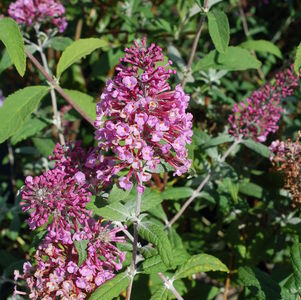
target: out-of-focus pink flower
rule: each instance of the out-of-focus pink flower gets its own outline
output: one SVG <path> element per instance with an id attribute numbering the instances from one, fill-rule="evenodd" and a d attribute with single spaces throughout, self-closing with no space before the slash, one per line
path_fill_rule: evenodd
<path id="1" fill-rule="evenodd" d="M 276 75 L 274 83 L 269 83 L 253 93 L 245 102 L 235 103 L 233 108 L 233 112 L 229 117 L 230 128 L 229 133 L 235 136 L 241 135 L 246 138 L 250 137 L 259 142 L 265 142 L 269 133 L 275 133 L 278 128 L 277 124 L 284 109 L 281 106 L 281 98 L 285 98 L 293 94 L 294 88 L 298 86 L 298 78 L 294 73 L 293 69 L 290 68 Z"/>
<path id="2" fill-rule="evenodd" d="M 63 32 L 66 28 L 67 24 L 65 16 L 65 8 L 59 1 L 51 0 L 18 0 L 10 4 L 8 11 L 9 15 L 16 20 L 19 24 L 30 26 L 36 26 L 42 23 L 51 23 L 53 26 L 58 28 L 59 32 Z"/>
<path id="3" fill-rule="evenodd" d="M 153 44 L 147 48 L 145 38 L 140 44 L 136 43 L 130 48 L 125 50 L 125 57 L 121 59 L 121 63 L 116 69 L 118 73 L 113 80 L 109 80 L 97 106 L 97 116 L 95 124 L 97 130 L 95 136 L 101 149 L 105 151 L 112 150 L 115 154 L 111 160 L 112 175 L 125 168 L 130 168 L 127 176 L 120 179 L 119 186 L 125 189 L 131 189 L 133 181 L 137 182 L 139 192 L 143 192 L 143 182 L 149 180 L 150 176 L 145 176 L 146 172 L 156 168 L 162 158 L 176 170 L 175 174 L 180 175 L 188 171 L 191 162 L 187 157 L 186 145 L 191 143 L 192 129 L 192 115 L 186 112 L 189 100 L 189 96 L 185 94 L 180 85 L 176 86 L 175 90 L 171 90 L 168 81 L 170 75 L 176 72 L 169 69 L 170 61 L 164 66 L 157 66 L 165 60 L 161 48 Z M 99 172 L 99 178 L 103 177 L 107 180 L 107 173 Z M 101 121 L 105 115 L 106 121 Z"/>

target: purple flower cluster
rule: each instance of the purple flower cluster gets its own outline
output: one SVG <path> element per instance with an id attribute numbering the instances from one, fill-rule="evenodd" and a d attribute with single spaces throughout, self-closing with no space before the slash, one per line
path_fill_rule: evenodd
<path id="1" fill-rule="evenodd" d="M 67 26 L 65 15 L 65 8 L 60 2 L 53 0 L 18 0 L 15 2 L 10 4 L 8 12 L 11 17 L 16 20 L 16 22 L 23 25 L 32 26 L 38 26 L 42 23 L 49 22 L 54 26 L 58 28 L 59 32 L 63 32 Z"/>
<path id="2" fill-rule="evenodd" d="M 111 150 L 115 154 L 107 163 L 109 170 L 99 170 L 97 174 L 98 178 L 108 182 L 111 176 L 126 168 L 130 168 L 128 174 L 119 180 L 120 187 L 127 190 L 133 187 L 132 179 L 138 183 L 137 189 L 141 194 L 144 190 L 143 183 L 150 180 L 151 174 L 146 171 L 155 169 L 162 159 L 173 167 L 176 175 L 180 175 L 188 171 L 191 162 L 187 157 L 186 143 L 191 143 L 192 129 L 192 115 L 186 112 L 189 100 L 189 96 L 185 94 L 179 85 L 172 91 L 167 81 L 174 72 L 168 68 L 171 61 L 163 66 L 164 57 L 161 48 L 153 44 L 147 48 L 145 38 L 140 44 L 136 43 L 130 48 L 125 50 L 125 57 L 121 60 L 121 64 L 116 67 L 117 73 L 113 80 L 109 80 L 97 106 L 97 118 L 95 124 L 97 130 L 95 135 L 100 148 L 105 151 Z"/>
<path id="3" fill-rule="evenodd" d="M 102 219 L 95 220 L 91 216 L 91 212 L 86 209 L 86 204 L 90 201 L 92 184 L 98 185 L 93 179 L 96 172 L 90 161 L 93 150 L 85 152 L 77 142 L 73 147 L 56 145 L 54 156 L 49 158 L 55 160 L 55 166 L 53 170 L 49 170 L 39 176 L 34 177 L 28 176 L 25 181 L 26 185 L 21 192 L 22 199 L 21 204 L 22 210 L 31 213 L 28 222 L 31 229 L 43 226 L 47 227 L 47 234 L 35 254 L 36 263 L 32 265 L 28 262 L 24 264 L 24 275 L 16 273 L 15 280 L 19 277 L 25 280 L 30 291 L 29 299 L 53 299 L 57 297 L 64 299 L 84 299 L 100 285 L 115 276 L 115 272 L 120 270 L 126 254 L 122 252 L 113 244 L 117 242 L 125 242 L 125 237 L 116 235 L 123 229 L 113 228 L 110 222 L 104 223 Z M 87 259 L 78 266 L 79 254 L 76 247 L 76 243 L 83 243 L 87 243 Z M 23 294 L 24 292 L 15 290 L 15 294 Z"/>
<path id="4" fill-rule="evenodd" d="M 246 138 L 250 137 L 259 142 L 265 142 L 269 133 L 275 133 L 278 128 L 277 124 L 283 111 L 283 110 L 280 104 L 281 99 L 289 96 L 293 94 L 294 88 L 298 86 L 298 78 L 294 73 L 293 69 L 290 68 L 280 73 L 275 76 L 275 82 L 266 84 L 261 88 L 253 93 L 245 102 L 235 103 L 231 114 L 228 120 L 231 126 L 229 133 L 235 136 L 241 135 Z"/>
<path id="5" fill-rule="evenodd" d="M 100 285 L 114 277 L 114 272 L 120 270 L 126 254 L 122 252 L 111 243 L 116 242 L 124 242 L 124 238 L 116 235 L 121 229 L 110 229 L 108 225 L 103 227 L 100 220 L 96 222 L 91 219 L 83 231 L 74 233 L 72 237 L 73 241 L 87 241 L 87 259 L 79 266 L 79 255 L 74 243 L 71 244 L 57 243 L 53 241 L 44 241 L 38 248 L 34 256 L 36 263 L 26 262 L 23 267 L 23 276 L 15 270 L 15 280 L 21 278 L 25 280 L 30 290 L 29 299 L 55 299 L 58 297 L 65 300 L 74 299 L 85 299 Z M 15 294 L 24 294 L 24 292 L 15 290 Z"/>

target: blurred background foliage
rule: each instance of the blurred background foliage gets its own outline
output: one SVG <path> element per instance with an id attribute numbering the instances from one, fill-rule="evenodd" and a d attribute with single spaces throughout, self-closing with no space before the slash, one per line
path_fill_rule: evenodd
<path id="1" fill-rule="evenodd" d="M 209 273 L 210 276 L 197 276 L 196 280 L 184 280 L 176 289 L 186 291 L 185 299 L 221 299 L 226 284 L 231 283 L 228 299 L 285 299 L 275 283 L 283 284 L 293 270 L 290 260 L 290 250 L 294 235 L 301 233 L 301 218 L 299 209 L 292 209 L 289 195 L 282 189 L 283 181 L 281 174 L 272 171 L 270 160 L 244 147 L 240 147 L 219 169 L 208 185 L 174 227 L 177 231 L 172 238 L 174 243 L 181 243 L 189 254 L 205 252 L 221 259 L 231 271 L 230 275 Z M 230 45 L 237 46 L 248 40 L 268 40 L 281 50 L 281 55 L 258 50 L 255 55 L 262 63 L 260 70 L 234 71 L 210 69 L 206 72 L 193 67 L 214 48 L 205 22 L 192 68 L 185 90 L 191 95 L 190 111 L 194 114 L 194 136 L 190 154 L 193 159 L 193 170 L 190 176 L 175 178 L 169 173 L 153 176 L 151 187 L 153 193 L 160 192 L 164 200 L 155 215 L 163 214 L 163 218 L 170 219 L 200 182 L 206 172 L 216 159 L 227 148 L 227 143 L 209 143 L 213 138 L 227 132 L 228 124 L 227 119 L 233 104 L 244 99 L 265 82 L 273 79 L 275 73 L 291 65 L 300 39 L 301 13 L 301 1 L 255 0 L 224 0 L 215 4 L 227 14 L 231 31 Z M 96 51 L 79 64 L 75 64 L 64 73 L 60 81 L 61 87 L 83 91 L 98 100 L 107 79 L 114 75 L 114 68 L 123 54 L 124 47 L 130 46 L 135 39 L 146 36 L 148 43 L 159 43 L 177 71 L 173 84 L 182 81 L 194 38 L 200 18 L 200 8 L 195 0 L 131 0 L 125 1 L 72 0 L 63 2 L 66 7 L 68 26 L 63 39 L 46 51 L 53 72 L 61 52 L 73 40 L 88 37 L 102 37 L 111 44 L 105 51 Z M 18 189 L 22 187 L 26 175 L 38 175 L 47 168 L 51 168 L 48 159 L 58 139 L 51 125 L 51 101 L 49 95 L 35 114 L 39 123 L 32 132 L 27 128 L 16 137 L 0 145 L 0 246 L 0 299 L 7 299 L 13 292 L 12 274 L 14 269 L 20 268 L 31 252 L 33 235 L 24 221 L 25 217 L 19 207 Z M 6 96 L 23 87 L 39 83 L 44 79 L 29 62 L 26 74 L 22 79 L 12 67 L 7 67 L 3 45 L 0 45 L 0 88 Z M 85 147 L 94 145 L 93 128 L 60 98 L 59 104 L 64 121 L 66 138 L 70 140 L 82 140 Z M 266 144 L 276 139 L 294 138 L 301 125 L 301 114 L 300 89 L 283 103 L 285 110 L 278 132 L 270 137 Z M 133 299 L 148 299 L 159 278 L 141 276 L 134 284 Z M 0 0 L 0 12 L 6 16 L 10 1 Z"/>

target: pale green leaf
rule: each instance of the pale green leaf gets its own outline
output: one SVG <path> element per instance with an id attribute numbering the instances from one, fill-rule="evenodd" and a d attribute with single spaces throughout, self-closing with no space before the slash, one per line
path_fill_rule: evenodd
<path id="1" fill-rule="evenodd" d="M 47 48 L 52 48 L 59 51 L 63 51 L 64 50 L 73 43 L 73 40 L 71 38 L 58 36 L 56 37 L 54 37 L 49 40 L 48 41 L 45 46 Z"/>
<path id="2" fill-rule="evenodd" d="M 88 117 L 94 121 L 96 118 L 96 103 L 92 97 L 86 94 L 79 91 L 73 90 L 64 89 L 64 91 L 73 101 L 78 107 L 86 113 Z"/>
<path id="3" fill-rule="evenodd" d="M 126 207 L 120 203 L 116 202 L 101 208 L 97 208 L 96 210 L 93 210 L 94 213 L 103 217 L 110 220 L 114 221 L 118 221 L 123 222 L 127 220 L 131 217 Z"/>
<path id="4" fill-rule="evenodd" d="M 243 140 L 242 142 L 245 146 L 261 155 L 262 156 L 266 158 L 269 158 L 271 154 L 271 153 L 268 147 L 262 144 L 251 139 L 247 139 L 249 140 Z"/>
<path id="5" fill-rule="evenodd" d="M 209 68 L 217 69 L 233 71 L 245 70 L 250 69 L 257 69 L 261 66 L 261 62 L 256 59 L 248 50 L 238 47 L 234 47 L 230 46 L 232 47 L 228 47 L 225 53 L 220 53 L 215 50 L 210 51 L 206 56 L 199 60 L 199 62 L 194 66 L 193 71 L 206 70 L 211 69 Z"/>
<path id="6" fill-rule="evenodd" d="M 207 12 L 208 21 L 209 33 L 217 51 L 223 53 L 227 50 L 230 38 L 230 29 L 228 19 L 226 14 L 222 11 L 217 9 L 212 9 L 214 10 Z"/>
<path id="7" fill-rule="evenodd" d="M 30 87 L 27 87 L 12 94 L 7 97 L 4 102 L 2 107 L 0 109 L 0 143 L 1 143 L 17 132 L 21 127 L 24 123 L 27 118 L 37 107 L 42 98 L 47 94 L 49 88 L 45 86 L 34 86 Z"/>
<path id="8" fill-rule="evenodd" d="M 174 279 L 178 279 L 187 277 L 197 273 L 203 272 L 214 271 L 229 272 L 227 266 L 222 263 L 219 259 L 213 256 L 206 254 L 199 254 L 193 256 L 187 260 L 184 264 L 179 267 L 174 276 Z"/>
<path id="9" fill-rule="evenodd" d="M 112 203 L 117 202 L 119 202 L 126 199 L 129 196 L 130 192 L 131 191 L 124 191 L 124 190 L 120 188 L 115 184 L 112 189 L 110 193 L 108 198 L 108 202 Z"/>
<path id="10" fill-rule="evenodd" d="M 0 74 L 4 71 L 11 66 L 12 66 L 12 62 L 9 56 L 7 51 L 5 49 L 4 51 L 0 61 Z"/>
<path id="11" fill-rule="evenodd" d="M 26 59 L 25 48 L 23 39 L 22 34 L 17 23 L 13 19 L 9 18 L 2 18 L 0 21 L 0 39 L 4 44 L 7 50 L 9 56 L 11 60 L 14 64 L 19 74 L 22 76 L 24 75 L 26 68 Z"/>
<path id="12" fill-rule="evenodd" d="M 90 54 L 95 50 L 107 46 L 107 42 L 105 40 L 96 38 L 88 38 L 86 39 L 80 39 L 74 42 L 64 50 L 60 59 L 57 66 L 57 78 L 60 78 L 61 74 L 68 68 L 73 64 L 78 61 L 85 56 Z"/>
<path id="13" fill-rule="evenodd" d="M 246 49 L 250 50 L 254 50 L 254 51 L 270 53 L 278 57 L 278 58 L 282 58 L 282 54 L 279 48 L 271 42 L 264 40 L 248 40 L 248 41 L 241 43 L 239 46 Z"/>
<path id="14" fill-rule="evenodd" d="M 168 298 L 169 291 L 165 286 L 164 284 L 163 286 L 159 287 L 151 297 L 150 300 L 167 300 Z"/>
<path id="15" fill-rule="evenodd" d="M 175 200 L 182 199 L 190 197 L 193 193 L 193 189 L 192 189 L 188 187 L 172 187 L 168 188 L 161 193 L 161 198 L 164 200 Z"/>
<path id="16" fill-rule="evenodd" d="M 32 140 L 36 148 L 39 150 L 40 154 L 46 157 L 47 157 L 52 154 L 55 147 L 55 145 L 54 141 L 50 138 L 32 138 Z"/>
<path id="17" fill-rule="evenodd" d="M 78 254 L 78 265 L 79 267 L 86 261 L 87 257 L 87 248 L 89 241 L 90 240 L 80 240 L 78 241 L 74 241 L 74 244 Z"/>
<path id="18" fill-rule="evenodd" d="M 106 282 L 96 289 L 96 291 L 92 293 L 92 294 L 89 299 L 90 300 L 102 300 L 100 299 L 106 300 L 110 300 L 116 297 L 123 291 L 126 289 L 130 282 L 130 278 L 127 272 L 123 272 L 118 274 L 112 279 Z"/>
<path id="19" fill-rule="evenodd" d="M 43 122 L 43 121 L 36 118 L 32 119 L 33 118 L 28 118 L 20 129 L 13 135 L 11 139 L 11 143 L 14 145 L 21 141 L 33 136 L 37 133 L 44 129 L 47 125 L 47 123 Z"/>
<path id="20" fill-rule="evenodd" d="M 210 139 L 202 145 L 202 148 L 206 149 L 207 148 L 218 146 L 218 145 L 226 143 L 231 142 L 233 141 L 233 137 L 227 134 L 223 134 L 211 139 Z"/>
<path id="21" fill-rule="evenodd" d="M 162 260 L 166 266 L 171 266 L 173 258 L 172 257 L 172 249 L 170 243 L 166 234 L 163 229 L 159 226 L 149 221 L 145 222 L 139 222 L 138 227 L 138 232 L 141 237 L 149 242 L 150 242 L 155 245 L 162 259 Z"/>
<path id="22" fill-rule="evenodd" d="M 141 201 L 141 212 L 143 212 L 148 211 L 154 207 L 158 206 L 163 200 L 160 196 L 160 193 L 152 190 L 153 189 L 147 188 L 146 188 L 142 196 Z M 130 198 L 126 203 L 125 205 L 128 209 L 130 211 L 135 211 L 136 207 L 137 196 L 137 192 L 134 188 L 131 193 Z"/>
<path id="23" fill-rule="evenodd" d="M 292 264 L 295 283 L 295 285 L 300 288 L 298 288 L 299 292 L 301 291 L 301 245 L 298 238 L 295 238 L 295 240 L 290 252 L 290 256 Z"/>
<path id="24" fill-rule="evenodd" d="M 260 186 L 254 183 L 250 182 L 245 182 L 239 185 L 239 192 L 245 195 L 258 198 L 259 199 L 261 199 L 262 198 L 263 188 Z"/>
<path id="25" fill-rule="evenodd" d="M 294 63 L 294 69 L 297 75 L 301 74 L 300 73 L 301 63 L 301 43 L 300 43 L 297 49 L 296 55 Z"/>

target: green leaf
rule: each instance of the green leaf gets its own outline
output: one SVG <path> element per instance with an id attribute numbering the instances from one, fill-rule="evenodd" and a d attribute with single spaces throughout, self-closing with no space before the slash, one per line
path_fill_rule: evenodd
<path id="1" fill-rule="evenodd" d="M 262 156 L 266 158 L 269 158 L 271 154 L 269 148 L 266 146 L 251 139 L 247 139 L 249 140 L 243 140 L 242 142 L 245 146 L 261 155 Z"/>
<path id="2" fill-rule="evenodd" d="M 141 201 L 141 212 L 143 212 L 148 211 L 154 207 L 158 206 L 163 200 L 161 197 L 159 192 L 154 191 L 150 188 L 146 188 L 142 196 Z M 128 209 L 130 211 L 135 211 L 136 207 L 137 196 L 137 192 L 136 189 L 133 189 L 130 196 L 131 198 L 127 201 L 125 205 Z"/>
<path id="3" fill-rule="evenodd" d="M 165 285 L 162 286 L 158 288 L 160 289 L 157 289 L 150 299 L 151 300 L 167 300 L 168 298 L 169 291 L 165 286 Z"/>
<path id="4" fill-rule="evenodd" d="M 76 62 L 87 55 L 91 54 L 94 50 L 107 46 L 107 42 L 105 40 L 96 38 L 89 38 L 85 39 L 80 39 L 74 42 L 64 50 L 60 59 L 57 66 L 57 78 L 60 78 L 61 74 L 69 67 Z"/>
<path id="5" fill-rule="evenodd" d="M 33 118 L 28 118 L 20 129 L 13 135 L 11 139 L 11 143 L 14 145 L 21 141 L 33 136 L 37 133 L 44 129 L 47 125 L 46 123 L 36 118 L 32 119 Z"/>
<path id="6" fill-rule="evenodd" d="M 193 193 L 193 189 L 192 189 L 188 187 L 171 187 L 169 188 L 168 188 L 161 193 L 161 198 L 164 200 L 176 200 L 190 197 Z"/>
<path id="7" fill-rule="evenodd" d="M 78 265 L 79 267 L 86 261 L 87 257 L 87 248 L 89 241 L 90 240 L 81 240 L 79 241 L 74 241 L 74 244 L 78 254 Z"/>
<path id="8" fill-rule="evenodd" d="M 208 5 L 207 3 L 208 10 L 210 10 L 212 6 L 213 6 L 222 1 L 224 0 L 208 0 Z"/>
<path id="9" fill-rule="evenodd" d="M 50 138 L 32 138 L 32 140 L 36 148 L 39 150 L 40 154 L 46 157 L 47 157 L 52 154 L 55 147 L 55 145 L 54 141 Z"/>
<path id="10" fill-rule="evenodd" d="M 12 94 L 5 99 L 3 105 L 0 109 L 0 143 L 1 143 L 17 132 L 21 127 L 24 123 L 26 119 L 37 107 L 42 98 L 47 94 L 49 88 L 45 86 L 33 86 L 31 87 L 27 87 Z"/>
<path id="11" fill-rule="evenodd" d="M 72 99 L 75 104 L 87 114 L 89 118 L 90 118 L 94 121 L 96 118 L 96 104 L 93 98 L 93 97 L 79 91 L 73 90 L 64 89 L 64 92 Z"/>
<path id="12" fill-rule="evenodd" d="M 300 75 L 301 59 L 301 42 L 298 46 L 295 59 L 294 64 L 294 68 L 295 72 L 298 76 Z"/>
<path id="13" fill-rule="evenodd" d="M 127 272 L 122 272 L 124 273 L 120 273 L 117 275 L 112 279 L 108 281 L 103 284 L 93 292 L 89 299 L 90 300 L 99 300 L 101 299 L 110 300 L 118 296 L 122 291 L 126 289 L 130 282 L 130 278 Z"/>
<path id="14" fill-rule="evenodd" d="M 187 277 L 197 273 L 203 272 L 214 271 L 229 272 L 227 266 L 222 263 L 219 259 L 213 256 L 206 254 L 199 254 L 193 256 L 187 260 L 184 264 L 179 267 L 174 276 L 174 279 L 178 279 Z"/>
<path id="15" fill-rule="evenodd" d="M 240 267 L 238 270 L 238 277 L 239 281 L 241 281 L 244 286 L 251 287 L 255 287 L 256 289 L 257 299 L 263 300 L 266 299 L 281 299 L 280 294 L 280 286 L 266 273 L 259 270 L 255 268 L 245 267 Z"/>
<path id="16" fill-rule="evenodd" d="M 127 220 L 131 217 L 126 207 L 120 203 L 116 202 L 118 203 L 113 203 L 104 207 L 100 208 L 97 208 L 97 210 L 93 210 L 93 212 L 107 219 L 114 221 L 118 221 L 123 222 Z"/>
<path id="17" fill-rule="evenodd" d="M 245 182 L 239 185 L 239 192 L 245 195 L 253 197 L 260 199 L 262 198 L 263 188 L 260 186 L 254 183 L 250 182 Z"/>
<path id="18" fill-rule="evenodd" d="M 130 192 L 131 191 L 124 191 L 124 190 L 120 188 L 115 184 L 112 189 L 109 195 L 108 200 L 110 203 L 119 202 L 126 199 L 129 196 Z"/>
<path id="19" fill-rule="evenodd" d="M 3 54 L 1 59 L 0 62 L 0 74 L 12 65 L 12 63 L 7 51 L 5 50 L 4 49 L 4 54 Z"/>
<path id="20" fill-rule="evenodd" d="M 290 252 L 290 256 L 292 264 L 294 277 L 295 281 L 295 286 L 298 287 L 299 293 L 301 290 L 301 245 L 300 245 L 298 237 L 296 237 L 293 245 Z"/>
<path id="21" fill-rule="evenodd" d="M 212 9 L 214 10 L 207 12 L 208 21 L 209 33 L 212 40 L 217 51 L 221 53 L 223 53 L 227 50 L 230 38 L 230 29 L 228 19 L 226 14 L 222 11 L 217 9 Z"/>
<path id="22" fill-rule="evenodd" d="M 145 260 L 142 265 L 143 270 L 142 272 L 146 274 L 150 274 L 154 273 L 163 272 L 167 270 L 167 266 L 164 264 L 160 255 L 155 255 L 157 256 L 154 256 Z"/>
<path id="23" fill-rule="evenodd" d="M 225 53 L 220 53 L 215 50 L 211 51 L 194 66 L 193 71 L 206 70 L 211 69 L 209 68 L 217 69 L 233 71 L 237 71 L 251 69 L 257 69 L 261 66 L 261 62 L 256 59 L 248 50 L 237 47 L 228 47 Z"/>
<path id="24" fill-rule="evenodd" d="M 62 37 L 58 36 L 59 37 L 54 37 L 49 40 L 48 41 L 45 46 L 47 48 L 52 48 L 59 51 L 63 51 L 64 50 L 73 43 L 73 40 L 70 38 L 66 37 Z"/>
<path id="25" fill-rule="evenodd" d="M 218 145 L 230 142 L 231 142 L 235 139 L 233 137 L 227 134 L 223 134 L 209 140 L 202 145 L 202 148 L 206 149 L 207 148 L 218 146 Z"/>
<path id="26" fill-rule="evenodd" d="M 143 269 L 143 273 L 148 274 L 149 274 L 167 271 L 168 267 L 164 264 L 160 255 L 155 255 L 145 260 L 142 265 Z M 171 268 L 173 269 L 182 264 L 189 258 L 189 256 L 185 250 L 181 249 L 177 249 L 173 251 L 173 259 Z"/>
<path id="27" fill-rule="evenodd" d="M 24 75 L 26 68 L 26 59 L 25 48 L 23 39 L 22 34 L 17 23 L 13 19 L 9 18 L 2 18 L 0 21 L 0 39 L 4 44 L 7 50 L 9 56 L 11 60 L 14 64 L 20 76 Z"/>
<path id="28" fill-rule="evenodd" d="M 145 222 L 139 222 L 138 227 L 138 232 L 141 237 L 149 242 L 150 242 L 156 246 L 160 256 L 161 256 L 162 260 L 167 267 L 168 265 L 168 267 L 172 265 L 172 249 L 169 241 L 163 229 L 159 226 L 149 221 Z"/>
<path id="29" fill-rule="evenodd" d="M 282 54 L 279 48 L 271 42 L 264 40 L 249 40 L 245 42 L 244 42 L 239 45 L 239 47 L 250 50 L 252 50 L 260 52 L 264 52 L 272 54 L 281 59 L 282 58 Z"/>

